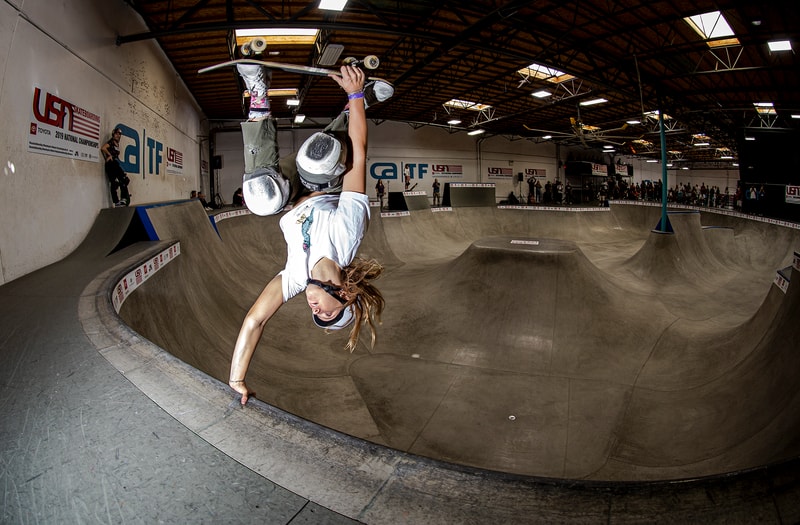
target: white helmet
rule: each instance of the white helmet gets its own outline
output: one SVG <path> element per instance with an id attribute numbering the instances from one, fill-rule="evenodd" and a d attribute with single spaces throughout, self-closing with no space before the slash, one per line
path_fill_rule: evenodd
<path id="1" fill-rule="evenodd" d="M 305 187 L 312 191 L 332 192 L 341 188 L 342 176 L 346 170 L 345 164 L 347 153 L 346 146 L 338 139 L 330 134 L 322 132 L 316 132 L 303 143 L 298 151 L 296 158 L 296 163 L 301 182 Z"/>
<path id="2" fill-rule="evenodd" d="M 273 168 L 260 168 L 249 174 L 245 174 L 243 178 L 243 194 L 246 205 L 251 212 L 257 215 L 263 216 L 276 214 L 282 210 L 286 204 L 291 193 L 289 181 L 282 176 L 280 172 Z"/>

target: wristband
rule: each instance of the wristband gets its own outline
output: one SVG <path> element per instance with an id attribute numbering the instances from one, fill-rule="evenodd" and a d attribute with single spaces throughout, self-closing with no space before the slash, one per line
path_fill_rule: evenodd
<path id="1" fill-rule="evenodd" d="M 244 382 L 244 380 L 229 380 L 229 383 L 239 383 Z"/>
<path id="2" fill-rule="evenodd" d="M 356 91 L 358 92 L 349 93 L 348 96 L 348 100 L 352 100 L 360 98 L 364 98 L 364 95 L 362 91 Z"/>

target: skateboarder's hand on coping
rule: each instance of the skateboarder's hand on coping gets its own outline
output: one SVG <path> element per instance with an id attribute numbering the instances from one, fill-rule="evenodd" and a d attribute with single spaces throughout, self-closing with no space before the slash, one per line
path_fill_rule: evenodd
<path id="1" fill-rule="evenodd" d="M 340 69 L 341 75 L 330 75 L 348 95 L 356 93 L 362 92 L 365 80 L 364 72 L 360 68 L 351 66 L 342 66 Z"/>
<path id="2" fill-rule="evenodd" d="M 229 386 L 234 390 L 242 395 L 241 402 L 243 406 L 246 404 L 249 397 L 253 395 L 254 391 L 250 390 L 242 379 L 241 381 L 229 381 Z"/>

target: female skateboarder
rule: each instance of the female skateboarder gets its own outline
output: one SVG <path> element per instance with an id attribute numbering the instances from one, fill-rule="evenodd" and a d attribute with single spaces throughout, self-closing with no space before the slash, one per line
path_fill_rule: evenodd
<path id="1" fill-rule="evenodd" d="M 356 255 L 370 218 L 369 203 L 366 193 L 366 165 L 367 127 L 364 104 L 364 73 L 358 68 L 343 65 L 340 76 L 331 76 L 349 96 L 349 115 L 346 142 L 341 142 L 331 134 L 315 133 L 301 146 L 297 156 L 297 167 L 304 186 L 312 192 L 298 198 L 292 209 L 281 218 L 280 223 L 287 245 L 288 254 L 285 268 L 269 282 L 248 312 L 241 327 L 233 353 L 229 378 L 229 386 L 242 395 L 241 404 L 245 405 L 252 392 L 244 381 L 252 357 L 266 324 L 284 302 L 304 291 L 315 325 L 330 330 L 338 330 L 352 325 L 346 348 L 352 352 L 356 346 L 362 326 L 368 325 L 374 345 L 375 329 L 384 306 L 383 297 L 371 282 L 381 274 L 383 267 L 376 261 L 359 259 Z M 274 134 L 268 134 L 267 141 L 274 139 Z M 327 176 L 333 183 L 323 182 Z M 246 156 L 248 143 L 245 136 Z"/>

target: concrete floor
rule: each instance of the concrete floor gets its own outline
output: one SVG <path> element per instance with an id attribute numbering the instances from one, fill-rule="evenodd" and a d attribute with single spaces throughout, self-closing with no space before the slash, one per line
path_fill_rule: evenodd
<path id="1" fill-rule="evenodd" d="M 342 337 L 309 329 L 307 306 L 290 301 L 269 326 L 249 376 L 259 398 L 242 409 L 224 383 L 233 340 L 244 312 L 286 255 L 275 219 L 248 215 L 217 219 L 216 232 L 198 203 L 103 211 L 84 245 L 64 261 L 1 287 L 3 316 L 1 417 L 2 523 L 69 522 L 417 523 L 661 522 L 794 523 L 800 519 L 797 353 L 797 286 L 784 292 L 771 283 L 797 247 L 797 230 L 717 214 L 671 213 L 675 236 L 650 233 L 659 212 L 648 207 L 616 205 L 610 210 L 458 209 L 374 217 L 361 252 L 384 261 L 388 271 L 379 283 L 389 303 L 376 347 L 344 355 Z M 119 320 L 108 299 L 121 276 L 179 240 L 181 253 L 125 300 Z M 137 221 L 143 212 L 162 241 L 139 243 L 108 255 Z"/>

